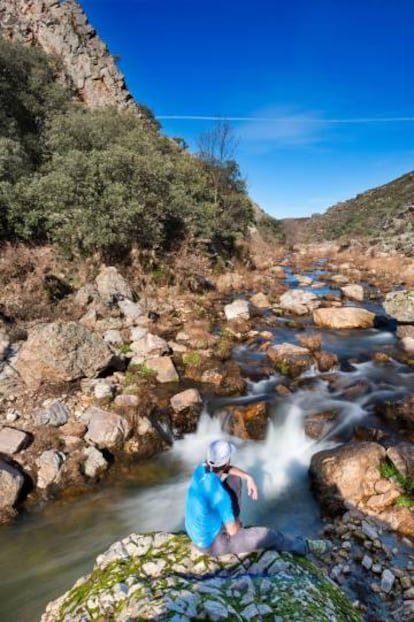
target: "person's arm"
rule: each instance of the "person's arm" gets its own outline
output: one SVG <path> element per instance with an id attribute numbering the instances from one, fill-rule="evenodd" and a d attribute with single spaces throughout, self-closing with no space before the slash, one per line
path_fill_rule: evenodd
<path id="1" fill-rule="evenodd" d="M 254 478 L 250 474 L 235 466 L 231 466 L 227 471 L 227 475 L 233 475 L 245 480 L 246 481 L 248 494 L 253 500 L 258 500 L 258 492 L 256 484 Z"/>

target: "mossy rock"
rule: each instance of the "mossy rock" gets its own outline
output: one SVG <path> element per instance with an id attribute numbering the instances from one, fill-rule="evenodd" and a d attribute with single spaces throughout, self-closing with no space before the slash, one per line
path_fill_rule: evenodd
<path id="1" fill-rule="evenodd" d="M 320 622 L 361 622 L 362 618 L 341 590 L 306 559 L 272 551 L 261 551 L 237 556 L 231 555 L 215 558 L 202 554 L 194 548 L 184 534 L 169 534 L 160 532 L 152 534 L 133 534 L 111 546 L 109 550 L 98 558 L 91 574 L 79 580 L 72 589 L 57 600 L 49 604 L 41 622 L 80 622 L 106 620 L 129 622 L 141 620 L 173 621 L 202 620 L 244 620 Z"/>

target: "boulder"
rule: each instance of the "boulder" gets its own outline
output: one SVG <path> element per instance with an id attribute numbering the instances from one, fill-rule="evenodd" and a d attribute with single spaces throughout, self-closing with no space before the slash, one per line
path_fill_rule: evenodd
<path id="1" fill-rule="evenodd" d="M 133 299 L 133 292 L 128 282 L 120 274 L 115 267 L 104 267 L 99 273 L 96 278 L 95 281 L 99 296 L 104 303 L 109 305 L 115 303 L 118 299 L 125 298 L 131 300 Z"/>
<path id="2" fill-rule="evenodd" d="M 375 408 L 376 414 L 382 417 L 389 422 L 394 423 L 402 428 L 406 428 L 410 430 L 414 429 L 414 396 L 411 395 L 395 402 L 383 401 L 377 404 Z"/>
<path id="3" fill-rule="evenodd" d="M 250 318 L 249 305 L 247 301 L 242 299 L 236 299 L 231 304 L 225 305 L 224 310 L 225 316 L 227 320 L 243 319 L 247 320 Z"/>
<path id="4" fill-rule="evenodd" d="M 71 381 L 85 377 L 93 377 L 108 366 L 113 357 L 110 349 L 100 337 L 85 327 L 75 322 L 56 322 L 36 326 L 30 331 L 28 339 L 19 352 L 15 367 L 26 384 L 31 388 L 37 388 L 43 382 Z"/>
<path id="5" fill-rule="evenodd" d="M 56 450 L 46 450 L 36 459 L 36 464 L 38 468 L 37 481 L 37 487 L 41 489 L 46 489 L 51 485 L 59 482 L 63 465 L 66 459 L 65 454 Z"/>
<path id="6" fill-rule="evenodd" d="M 374 327 L 375 314 L 362 308 L 352 307 L 342 307 L 340 308 L 332 307 L 316 309 L 313 313 L 313 320 L 316 325 L 323 327 L 335 329 L 368 328 Z"/>
<path id="7" fill-rule="evenodd" d="M 305 315 L 310 313 L 320 305 L 320 302 L 316 294 L 300 289 L 296 289 L 292 290 L 289 290 L 280 296 L 279 303 L 280 308 L 294 315 Z"/>
<path id="8" fill-rule="evenodd" d="M 386 457 L 386 451 L 381 445 L 371 442 L 363 442 L 361 443 L 348 443 L 336 448 L 318 452 L 311 457 L 310 474 L 314 490 L 323 508 L 329 513 L 334 514 L 352 506 L 359 508 L 364 507 L 364 499 L 376 494 L 375 484 L 381 477 L 379 470 L 380 461 Z"/>
<path id="9" fill-rule="evenodd" d="M 251 297 L 250 299 L 250 303 L 255 307 L 259 309 L 266 309 L 271 307 L 271 305 L 266 295 L 260 292 Z"/>
<path id="10" fill-rule="evenodd" d="M 268 408 L 266 402 L 258 402 L 243 406 L 232 406 L 227 409 L 231 416 L 227 419 L 226 426 L 227 432 L 233 435 L 246 440 L 264 440 L 266 436 L 269 420 Z"/>
<path id="11" fill-rule="evenodd" d="M 15 466 L 0 458 L 0 511 L 11 509 L 16 503 L 24 484 L 24 477 L 20 470 Z"/>
<path id="12" fill-rule="evenodd" d="M 85 436 L 86 441 L 100 448 L 111 448 L 116 446 L 123 442 L 127 437 L 130 430 L 130 426 L 126 419 L 113 412 L 104 410 L 96 407 L 89 407 L 82 416 L 82 421 L 89 427 Z"/>
<path id="13" fill-rule="evenodd" d="M 18 452 L 23 449 L 30 443 L 31 437 L 28 433 L 21 430 L 5 426 L 0 431 L 0 453 L 12 455 Z"/>
<path id="14" fill-rule="evenodd" d="M 38 426 L 43 425 L 50 425 L 56 427 L 62 426 L 67 423 L 70 411 L 68 406 L 62 402 L 53 402 L 49 404 L 46 404 L 41 408 L 33 412 L 31 416 L 34 424 Z"/>
<path id="15" fill-rule="evenodd" d="M 360 301 L 364 301 L 364 290 L 362 286 L 357 284 L 350 284 L 340 288 L 344 296 L 352 300 Z"/>
<path id="16" fill-rule="evenodd" d="M 175 367 L 170 357 L 164 356 L 154 357 L 146 360 L 146 365 L 149 369 L 154 371 L 157 381 L 161 383 L 177 382 L 179 381 L 179 377 Z"/>
<path id="17" fill-rule="evenodd" d="M 399 322 L 414 323 L 414 289 L 407 290 L 395 291 L 387 294 L 383 304 L 385 311 Z"/>
<path id="18" fill-rule="evenodd" d="M 296 377 L 313 365 L 313 358 L 307 348 L 288 343 L 283 343 L 281 344 L 273 345 L 267 349 L 267 355 L 271 361 L 275 364 L 276 369 L 283 375 L 288 375 L 292 377 Z"/>
<path id="19" fill-rule="evenodd" d="M 298 618 L 315 622 L 362 622 L 361 616 L 338 586 L 307 560 L 273 551 L 259 551 L 238 556 L 228 555 L 217 559 L 204 555 L 190 545 L 188 538 L 183 534 L 154 533 L 150 534 L 133 534 L 114 544 L 103 554 L 99 556 L 91 575 L 79 579 L 71 590 L 47 606 L 40 622 L 78 622 L 91 619 L 91 606 L 94 620 L 113 620 L 115 610 L 117 620 L 147 620 L 187 622 L 191 620 L 237 620 L 241 622 L 292 620 Z"/>
<path id="20" fill-rule="evenodd" d="M 194 406 L 198 406 L 202 402 L 200 394 L 197 389 L 188 389 L 186 390 L 174 395 L 170 400 L 171 407 L 175 413 L 178 413 Z"/>

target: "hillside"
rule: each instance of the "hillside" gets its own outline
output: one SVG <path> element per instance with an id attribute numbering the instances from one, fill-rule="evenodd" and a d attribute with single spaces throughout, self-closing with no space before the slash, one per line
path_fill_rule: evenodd
<path id="1" fill-rule="evenodd" d="M 377 245 L 386 250 L 395 249 L 410 256 L 414 255 L 414 172 L 410 172 L 388 183 L 358 195 L 354 198 L 338 204 L 328 209 L 325 214 L 312 216 L 301 228 L 299 235 L 307 241 L 315 241 L 339 239 L 345 241 L 355 238 L 368 241 L 372 245 Z"/>

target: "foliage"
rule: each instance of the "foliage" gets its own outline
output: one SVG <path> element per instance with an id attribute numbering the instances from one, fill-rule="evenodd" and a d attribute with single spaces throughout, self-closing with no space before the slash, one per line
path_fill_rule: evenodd
<path id="1" fill-rule="evenodd" d="M 404 494 L 400 495 L 395 502 L 395 505 L 407 507 L 409 508 L 414 507 L 414 473 L 410 473 L 406 476 L 399 472 L 393 463 L 388 460 L 384 460 L 380 462 L 379 469 L 381 476 L 388 479 L 391 479 L 397 483 L 403 490 Z"/>
<path id="2" fill-rule="evenodd" d="M 161 135 L 150 110 L 140 106 L 147 113 L 143 116 L 111 109 L 90 110 L 72 100 L 71 93 L 54 80 L 59 68 L 57 62 L 40 51 L 0 41 L 0 240 L 21 240 L 33 243 L 52 242 L 68 254 L 88 255 L 97 251 L 113 257 L 124 257 L 134 247 L 152 250 L 159 254 L 173 250 L 181 244 L 183 239 L 205 239 L 222 241 L 230 250 L 238 236 L 243 235 L 253 218 L 252 208 L 237 163 L 231 159 L 222 159 L 230 152 L 221 149 L 222 160 L 200 159 L 187 152 L 182 142 Z"/>

